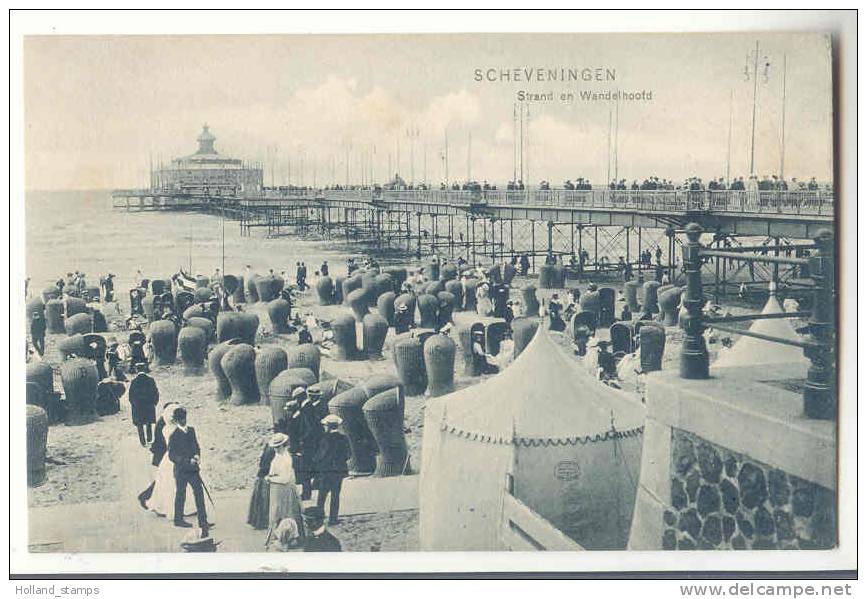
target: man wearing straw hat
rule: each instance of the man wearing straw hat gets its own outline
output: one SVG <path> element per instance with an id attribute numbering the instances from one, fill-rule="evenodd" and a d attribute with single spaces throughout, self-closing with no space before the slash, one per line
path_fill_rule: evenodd
<path id="1" fill-rule="evenodd" d="M 333 525 L 338 523 L 339 499 L 343 479 L 348 475 L 347 462 L 350 456 L 350 447 L 347 439 L 339 430 L 342 420 L 338 415 L 330 414 L 320 420 L 325 432 L 319 443 L 318 451 L 314 461 L 314 487 L 318 490 L 317 505 L 320 509 L 324 509 L 326 499 L 330 494 L 330 502 L 328 523 Z"/>

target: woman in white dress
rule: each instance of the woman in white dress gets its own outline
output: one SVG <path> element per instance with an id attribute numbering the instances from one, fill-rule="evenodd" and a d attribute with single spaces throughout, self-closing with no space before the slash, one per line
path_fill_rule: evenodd
<path id="1" fill-rule="evenodd" d="M 476 296 L 476 311 L 481 316 L 489 316 L 493 314 L 493 304 L 489 296 L 489 285 L 485 282 L 477 287 Z"/>
<path id="2" fill-rule="evenodd" d="M 155 476 L 155 485 L 151 496 L 146 505 L 152 511 L 161 516 L 173 517 L 174 503 L 176 485 L 173 464 L 169 458 L 167 450 L 157 469 Z M 165 424 L 162 430 L 166 448 L 170 437 L 177 427 L 174 417 L 174 411 L 182 406 L 176 403 L 172 403 L 164 407 L 162 414 Z M 195 500 L 193 496 L 191 486 L 187 484 L 186 489 L 187 494 L 185 505 L 189 511 L 184 516 L 195 514 Z"/>
<path id="3" fill-rule="evenodd" d="M 301 506 L 297 491 L 291 452 L 290 454 L 288 447 L 289 437 L 282 433 L 275 433 L 268 444 L 275 450 L 275 455 L 271 463 L 269 474 L 265 478 L 270 484 L 270 522 L 269 539 L 273 530 L 278 526 L 283 519 L 289 518 L 294 519 L 303 536 L 303 524 Z"/>

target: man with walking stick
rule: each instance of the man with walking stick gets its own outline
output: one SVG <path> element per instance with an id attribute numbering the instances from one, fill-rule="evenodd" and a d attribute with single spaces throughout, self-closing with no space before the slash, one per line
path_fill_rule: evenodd
<path id="1" fill-rule="evenodd" d="M 187 413 L 183 407 L 175 409 L 175 419 L 178 427 L 171 435 L 168 442 L 168 450 L 169 458 L 174 466 L 174 474 L 176 485 L 174 508 L 174 525 L 178 527 L 187 528 L 193 527 L 183 519 L 187 483 L 192 487 L 196 507 L 198 523 L 201 533 L 201 538 L 207 538 L 209 530 L 213 525 L 208 522 L 204 498 L 204 485 L 200 475 L 200 448 L 194 428 L 187 425 Z"/>

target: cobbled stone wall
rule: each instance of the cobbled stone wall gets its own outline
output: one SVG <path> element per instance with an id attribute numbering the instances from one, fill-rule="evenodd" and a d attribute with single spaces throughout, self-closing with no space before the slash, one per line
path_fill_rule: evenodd
<path id="1" fill-rule="evenodd" d="M 836 545 L 836 509 L 835 492 L 711 443 L 691 433 L 673 427 L 671 450 L 671 509 L 664 512 L 663 548 L 668 550 L 711 549 L 829 549 Z"/>

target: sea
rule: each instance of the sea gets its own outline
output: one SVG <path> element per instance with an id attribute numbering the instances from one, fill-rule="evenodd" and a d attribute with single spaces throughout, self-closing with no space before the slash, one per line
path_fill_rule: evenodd
<path id="1" fill-rule="evenodd" d="M 290 237 L 267 238 L 262 230 L 255 230 L 248 236 L 242 236 L 238 222 L 192 212 L 128 212 L 112 208 L 110 191 L 35 191 L 26 193 L 25 216 L 25 266 L 32 290 L 40 290 L 76 269 L 84 273 L 89 283 L 98 284 L 99 277 L 112 272 L 115 276 L 115 288 L 119 293 L 133 285 L 137 269 L 147 278 L 166 278 L 182 269 L 193 274 L 211 275 L 222 266 L 225 253 L 225 272 L 240 275 L 248 263 L 254 272 L 265 274 L 271 268 L 278 274 L 283 270 L 294 277 L 296 263 L 304 261 L 311 276 L 326 259 L 332 273 L 337 275 L 345 273 L 345 260 L 350 254 L 327 243 Z"/>

